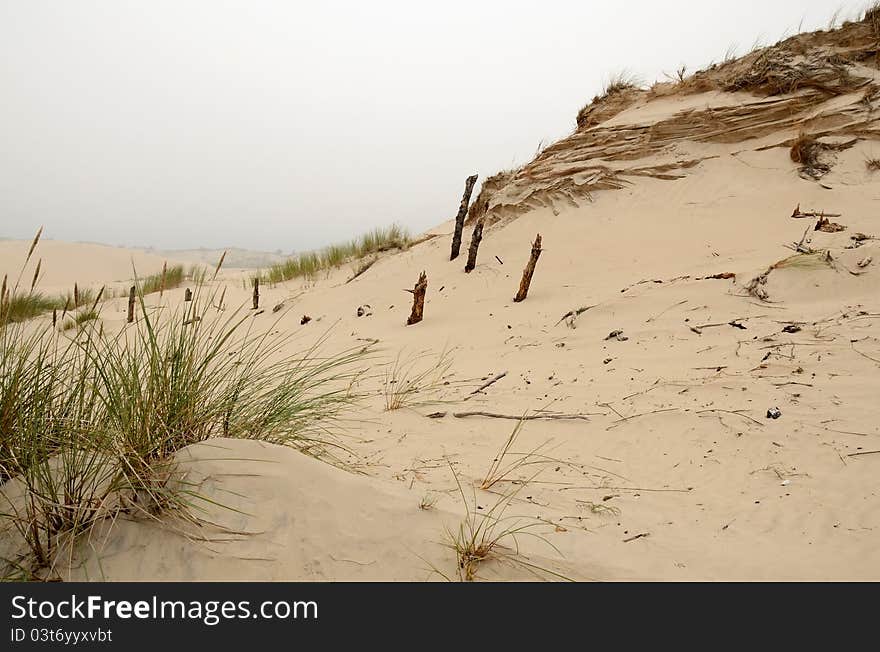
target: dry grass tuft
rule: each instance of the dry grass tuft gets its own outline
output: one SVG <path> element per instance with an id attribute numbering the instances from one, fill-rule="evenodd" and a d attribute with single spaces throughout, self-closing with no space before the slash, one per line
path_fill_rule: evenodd
<path id="1" fill-rule="evenodd" d="M 539 453 L 545 448 L 546 442 L 525 453 L 516 453 L 511 450 L 525 422 L 519 420 L 497 454 L 478 488 L 485 490 L 489 489 L 499 482 L 511 479 L 512 474 L 530 465 L 550 463 L 548 459 Z M 512 481 L 522 481 L 522 478 L 517 478 Z M 507 461 L 509 456 L 515 459 Z"/>
<path id="2" fill-rule="evenodd" d="M 588 128 L 604 121 L 617 114 L 632 102 L 637 92 L 641 90 L 643 84 L 637 77 L 623 70 L 609 78 L 605 85 L 602 93 L 596 96 L 578 112 L 576 119 L 577 127 L 581 129 Z"/>
<path id="3" fill-rule="evenodd" d="M 520 552 L 519 538 L 526 536 L 536 537 L 561 556 L 560 551 L 544 537 L 534 532 L 535 528 L 544 525 L 540 520 L 529 517 L 508 515 L 507 511 L 517 495 L 528 483 L 523 484 L 512 491 L 502 494 L 488 510 L 479 510 L 475 493 L 468 501 L 459 478 L 450 465 L 458 490 L 466 509 L 465 517 L 456 531 L 446 529 L 446 545 L 455 552 L 457 563 L 457 578 L 461 581 L 473 581 L 478 579 L 478 570 L 484 564 L 492 561 L 505 563 L 526 570 L 541 579 L 549 578 L 570 580 L 565 576 L 531 562 Z"/>
<path id="4" fill-rule="evenodd" d="M 453 363 L 452 353 L 444 348 L 435 360 L 425 362 L 430 356 L 428 352 L 423 352 L 407 355 L 402 352 L 398 353 L 393 362 L 386 368 L 383 385 L 383 394 L 386 411 L 438 402 L 436 395 L 441 388 L 448 384 L 446 377 Z"/>

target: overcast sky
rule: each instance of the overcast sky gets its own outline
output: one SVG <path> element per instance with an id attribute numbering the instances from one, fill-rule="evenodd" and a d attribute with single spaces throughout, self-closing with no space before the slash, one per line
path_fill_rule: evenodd
<path id="1" fill-rule="evenodd" d="M 838 0 L 636 1 L 600 2 L 445 0 L 441 2 L 213 0 L 0 0 L 0 237 L 29 238 L 41 223 L 50 238 L 172 248 L 237 246 L 269 250 L 303 250 L 353 236 L 372 227 L 398 222 L 417 232 L 454 216 L 467 174 L 487 175 L 530 159 L 541 141 L 550 142 L 571 132 L 578 109 L 598 92 L 610 74 L 625 69 L 649 83 L 685 62 L 691 70 L 722 58 L 730 45 L 745 53 L 758 40 L 768 45 L 797 30 L 824 27 L 838 8 L 844 18 L 854 17 L 867 3 Z"/>

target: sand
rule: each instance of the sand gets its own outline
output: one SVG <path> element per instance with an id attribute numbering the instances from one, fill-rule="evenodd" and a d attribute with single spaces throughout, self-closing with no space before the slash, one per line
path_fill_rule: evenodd
<path id="1" fill-rule="evenodd" d="M 760 134 L 734 142 L 702 141 L 685 130 L 641 159 L 590 161 L 616 170 L 699 158 L 699 163 L 676 170 L 677 179 L 628 176 L 620 188 L 555 196 L 537 173 L 498 194 L 473 273 L 463 273 L 465 257 L 448 261 L 452 222 L 434 228 L 436 236 L 404 252 L 387 254 L 351 283 L 352 270 L 345 266 L 314 282 L 291 282 L 263 288 L 263 306 L 285 305 L 253 317 L 256 326 L 293 333 L 302 348 L 324 336 L 331 351 L 378 339 L 378 352 L 358 390 L 367 394 L 339 436 L 351 452 L 340 469 L 288 449 L 252 441 L 216 440 L 179 451 L 180 468 L 205 496 L 227 507 L 204 504 L 202 529 L 169 518 L 166 523 L 120 520 L 96 532 L 65 571 L 69 579 L 150 580 L 433 580 L 456 576 L 456 557 L 445 543 L 469 511 L 487 511 L 505 492 L 518 491 L 507 513 L 530 518 L 541 537 L 521 537 L 521 553 L 533 565 L 576 580 L 880 580 L 880 497 L 877 486 L 880 442 L 880 244 L 874 239 L 850 249 L 855 233 L 879 235 L 880 174 L 867 171 L 864 160 L 880 151 L 870 137 L 839 153 L 830 172 L 819 181 L 801 177 L 786 147 L 768 147 L 796 137 L 799 124 L 764 123 Z M 444 382 L 420 395 L 421 404 L 385 411 L 382 380 L 397 358 L 424 352 L 416 367 L 429 368 L 446 350 L 453 361 Z M 525 421 L 512 450 L 542 455 L 485 491 L 478 488 L 515 424 L 514 420 L 452 416 L 461 411 L 584 415 L 586 419 Z M 687 109 L 729 105 L 741 96 L 712 92 L 686 97 L 657 97 L 615 116 L 613 127 L 654 124 Z M 40 254 L 57 270 L 72 270 L 91 283 L 126 274 L 117 264 L 127 253 L 108 248 L 83 266 L 81 245 L 52 244 Z M 746 291 L 748 281 L 794 253 L 784 245 L 798 242 L 815 220 L 790 217 L 797 207 L 839 213 L 844 232 L 808 232 L 805 245 L 831 253 L 781 265 L 767 276 L 765 302 Z M 532 241 L 539 232 L 545 244 L 527 300 L 512 302 Z M 487 561 L 478 576 L 493 580 L 555 577 L 508 561 Z M 429 282 L 424 322 L 406 327 L 413 283 L 424 269 Z M 250 302 L 239 273 L 221 274 L 230 306 Z M 115 299 L 104 308 L 105 329 L 123 326 L 125 302 Z M 808 110 L 843 112 L 860 101 L 861 90 Z M 565 170 L 574 143 L 531 168 Z M 473 390 L 502 371 L 507 375 L 476 395 Z M 3 258 L 27 244 L 3 242 Z M 182 288 L 166 293 L 166 302 L 182 301 Z M 588 305 L 589 309 L 566 322 L 562 315 Z M 366 303 L 372 313 L 358 318 L 356 309 Z M 778 419 L 766 418 L 770 407 L 782 411 Z M 468 500 L 460 497 L 453 467 Z M 729 272 L 736 278 L 703 279 Z M 606 339 L 616 329 L 626 338 Z"/>

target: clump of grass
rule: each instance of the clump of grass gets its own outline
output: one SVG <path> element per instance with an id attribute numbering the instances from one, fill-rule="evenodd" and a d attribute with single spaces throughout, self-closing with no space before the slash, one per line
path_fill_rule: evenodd
<path id="1" fill-rule="evenodd" d="M 429 492 L 424 495 L 421 499 L 419 505 L 419 510 L 427 511 L 433 509 L 436 505 L 439 499 L 437 495 Z"/>
<path id="2" fill-rule="evenodd" d="M 616 517 L 620 515 L 621 511 L 618 507 L 604 503 L 598 503 L 591 501 L 584 501 L 578 500 L 576 502 L 591 513 L 595 515 L 606 517 Z"/>
<path id="3" fill-rule="evenodd" d="M 93 309 L 80 312 L 71 319 L 65 322 L 62 327 L 63 330 L 70 330 L 77 327 L 81 327 L 85 323 L 99 319 L 99 312 Z"/>
<path id="4" fill-rule="evenodd" d="M 445 349 L 434 360 L 424 363 L 430 357 L 428 352 L 405 355 L 403 351 L 399 352 L 392 363 L 386 368 L 383 385 L 383 393 L 386 411 L 390 411 L 435 402 L 431 397 L 444 385 L 446 377 L 453 363 L 452 353 Z"/>
<path id="5" fill-rule="evenodd" d="M 642 88 L 642 81 L 637 77 L 625 70 L 611 76 L 605 84 L 602 93 L 596 96 L 577 113 L 576 122 L 578 128 L 584 128 L 596 124 L 622 110 L 623 106 L 612 108 L 604 109 L 600 105 L 610 99 Z"/>
<path id="6" fill-rule="evenodd" d="M 55 298 L 48 297 L 40 292 L 32 291 L 27 293 L 21 292 L 14 292 L 8 293 L 0 304 L 0 327 L 5 323 L 18 323 L 36 317 L 59 307 L 59 301 Z"/>
<path id="7" fill-rule="evenodd" d="M 271 283 L 277 283 L 298 278 L 314 279 L 320 273 L 340 266 L 347 262 L 360 259 L 394 249 L 406 249 L 412 241 L 408 232 L 397 224 L 386 228 L 377 228 L 347 243 L 332 245 L 316 251 L 306 252 L 294 256 L 282 262 L 273 265 L 262 275 L 262 279 Z"/>
<path id="8" fill-rule="evenodd" d="M 224 318 L 211 308 L 216 298 L 197 288 L 191 301 L 159 318 L 145 308 L 143 289 L 138 294 L 144 318 L 113 335 L 99 328 L 83 328 L 76 338 L 64 337 L 48 325 L 35 329 L 13 322 L 0 329 L 0 486 L 0 559 L 7 562 L 5 573 L 0 562 L 0 575 L 47 579 L 56 577 L 62 550 L 73 550 L 73 544 L 96 525 L 121 513 L 157 518 L 164 509 L 179 508 L 186 511 L 192 496 L 186 486 L 174 480 L 173 455 L 185 446 L 215 437 L 251 438 L 293 447 L 308 454 L 331 460 L 342 413 L 356 398 L 351 388 L 367 349 L 359 348 L 330 355 L 321 354 L 322 341 L 306 351 L 288 353 L 286 335 L 254 331 L 254 322 L 243 309 Z M 97 315 L 98 294 L 91 309 L 78 314 L 75 319 L 84 323 Z"/>
<path id="9" fill-rule="evenodd" d="M 500 496 L 488 510 L 478 510 L 474 494 L 472 507 L 453 468 L 453 476 L 466 509 L 465 517 L 456 531 L 445 529 L 446 545 L 455 552 L 457 563 L 457 576 L 460 581 L 473 581 L 478 578 L 478 570 L 482 564 L 493 561 L 503 562 L 525 569 L 540 578 L 551 576 L 560 579 L 570 579 L 533 563 L 520 553 L 519 538 L 526 536 L 536 537 L 559 554 L 559 550 L 543 536 L 534 532 L 534 528 L 542 526 L 542 521 L 528 517 L 507 515 L 507 510 L 525 484 Z"/>
<path id="10" fill-rule="evenodd" d="M 870 171 L 880 171 L 880 158 L 870 158 L 866 160 L 866 168 Z"/>
<path id="11" fill-rule="evenodd" d="M 790 157 L 793 162 L 798 163 L 805 167 L 813 168 L 820 164 L 819 157 L 823 149 L 822 144 L 814 137 L 802 131 L 792 143 L 790 150 Z"/>
<path id="12" fill-rule="evenodd" d="M 182 265 L 175 265 L 170 268 L 166 265 L 162 272 L 150 275 L 139 279 L 141 285 L 140 290 L 144 295 L 161 292 L 178 287 L 184 282 L 186 276 L 184 266 Z"/>

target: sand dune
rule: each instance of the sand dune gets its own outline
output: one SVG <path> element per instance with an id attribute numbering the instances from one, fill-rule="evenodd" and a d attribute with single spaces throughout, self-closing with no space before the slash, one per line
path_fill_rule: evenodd
<path id="1" fill-rule="evenodd" d="M 523 168 L 487 184 L 470 217 L 488 220 L 475 271 L 464 274 L 464 256 L 449 262 L 450 222 L 433 230 L 442 235 L 382 258 L 354 281 L 347 266 L 316 280 L 263 287 L 264 313 L 252 316 L 256 327 L 292 332 L 303 347 L 323 336 L 332 350 L 378 340 L 378 358 L 357 389 L 366 395 L 343 433 L 348 470 L 332 467 L 288 449 L 249 441 L 215 440 L 178 452 L 182 472 L 213 502 L 200 515 L 209 526 L 120 520 L 96 532 L 65 571 L 70 579 L 424 580 L 456 575 L 456 555 L 443 543 L 446 529 L 456 530 L 467 510 L 486 511 L 505 493 L 518 489 L 508 513 L 530 518 L 545 541 L 524 536 L 521 553 L 536 566 L 578 580 L 880 580 L 878 467 L 880 364 L 880 242 L 854 235 L 879 235 L 880 176 L 864 163 L 879 154 L 877 67 L 861 60 L 850 71 L 865 82 L 832 93 L 809 87 L 786 94 L 711 89 L 634 94 L 627 106 L 550 147 Z M 441 382 L 420 394 L 418 405 L 385 411 L 383 384 L 397 357 L 427 352 L 414 366 L 426 369 L 447 350 L 453 362 Z M 510 415 L 581 415 L 581 420 L 538 419 L 525 422 L 512 451 L 538 455 L 487 490 L 477 489 L 517 421 L 484 416 L 454 417 L 464 411 Z M 95 281 L 123 274 L 125 252 L 108 250 L 81 269 L 71 256 L 82 247 L 56 243 L 42 256 Z M 844 149 L 827 151 L 829 168 L 817 181 L 791 159 L 790 146 L 804 130 L 830 144 L 857 139 Z M 527 300 L 512 302 L 532 241 L 540 232 L 544 247 Z M 424 322 L 407 327 L 412 286 L 423 269 L 429 280 Z M 536 576 L 517 563 L 486 561 L 478 571 L 484 579 L 525 579 Z M 795 208 L 839 214 L 840 232 L 814 231 L 815 217 L 792 217 Z M 238 274 L 221 277 L 230 306 L 250 302 Z M 104 313 L 105 328 L 122 327 L 125 307 L 117 300 Z M 817 53 L 834 46 L 822 35 L 812 43 Z M 474 389 L 503 371 L 507 375 L 475 395 Z M 784 245 L 798 244 L 817 253 L 797 255 Z M 182 301 L 182 287 L 166 294 L 165 302 Z M 459 477 L 469 504 L 463 504 L 451 468 Z M 748 289 L 769 268 L 765 282 Z"/>

